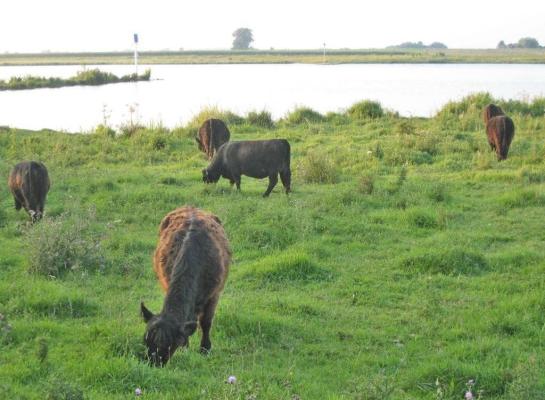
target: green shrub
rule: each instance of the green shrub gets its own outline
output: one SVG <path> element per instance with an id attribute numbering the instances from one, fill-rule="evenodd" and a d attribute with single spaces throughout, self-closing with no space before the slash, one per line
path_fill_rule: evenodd
<path id="1" fill-rule="evenodd" d="M 358 120 L 367 119 L 373 119 L 380 118 L 384 116 L 384 111 L 380 103 L 373 101 L 366 100 L 354 104 L 347 109 L 346 113 L 350 118 Z"/>
<path id="2" fill-rule="evenodd" d="M 304 182 L 309 183 L 336 183 L 338 180 L 338 175 L 337 168 L 328 156 L 313 152 L 309 152 L 301 161 L 298 170 Z"/>
<path id="3" fill-rule="evenodd" d="M 270 129 L 274 127 L 274 123 L 271 116 L 270 112 L 263 110 L 259 112 L 255 111 L 250 111 L 247 115 L 246 119 L 249 124 L 256 126 Z"/>
<path id="4" fill-rule="evenodd" d="M 324 119 L 323 115 L 312 109 L 307 107 L 299 107 L 287 114 L 284 120 L 290 124 L 314 123 L 318 122 L 322 122 Z"/>
<path id="5" fill-rule="evenodd" d="M 30 228 L 26 236 L 25 241 L 29 259 L 29 268 L 30 272 L 42 275 L 58 277 L 67 271 L 74 270 L 92 271 L 103 268 L 106 261 L 102 247 L 102 237 L 91 229 L 92 222 L 96 220 L 95 214 L 92 209 L 82 214 L 63 214 L 57 218 L 53 219 L 46 218 Z"/>
<path id="6" fill-rule="evenodd" d="M 449 275 L 468 274 L 478 274 L 487 270 L 489 266 L 487 261 L 482 254 L 454 248 L 447 250 L 431 250 L 425 254 L 411 255 L 402 260 L 401 267 L 410 271 L 414 272 L 433 273 L 437 273 Z"/>
<path id="7" fill-rule="evenodd" d="M 407 212 L 407 218 L 410 224 L 418 228 L 436 228 L 438 225 L 438 223 L 436 215 L 428 211 L 424 210 L 412 210 Z"/>
<path id="8" fill-rule="evenodd" d="M 396 132 L 401 135 L 412 135 L 415 133 L 416 129 L 414 125 L 410 120 L 404 119 L 403 119 L 396 124 Z"/>

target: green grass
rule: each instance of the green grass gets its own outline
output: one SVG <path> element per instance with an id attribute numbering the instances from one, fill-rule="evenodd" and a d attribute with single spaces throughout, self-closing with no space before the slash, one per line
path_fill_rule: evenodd
<path id="1" fill-rule="evenodd" d="M 73 134 L 5 129 L 0 132 L 0 175 L 6 178 L 12 165 L 23 159 L 41 159 L 49 168 L 52 185 L 43 222 L 29 228 L 25 214 L 15 212 L 6 185 L 0 185 L 0 315 L 0 398 L 35 399 L 127 399 L 140 387 L 148 399 L 462 399 L 468 380 L 475 379 L 474 392 L 483 391 L 481 399 L 542 399 L 545 388 L 545 233 L 543 226 L 545 198 L 545 123 L 523 111 L 511 114 L 518 128 L 507 160 L 499 163 L 489 149 L 477 107 L 461 116 L 444 111 L 432 119 L 401 119 L 393 114 L 374 119 L 335 118 L 295 125 L 281 122 L 263 129 L 246 123 L 230 126 L 233 140 L 286 137 L 292 148 L 293 192 L 287 197 L 278 186 L 267 200 L 260 197 L 267 183 L 244 177 L 240 194 L 224 180 L 215 185 L 203 185 L 199 172 L 208 163 L 194 144 L 192 128 L 143 130 L 133 135 Z M 160 309 L 164 297 L 151 268 L 159 221 L 168 211 L 187 203 L 216 213 L 223 222 L 235 256 L 212 330 L 213 350 L 207 358 L 198 353 L 198 332 L 187 351 L 179 351 L 164 369 L 152 368 L 142 362 L 144 325 L 139 317 L 139 302 L 143 300 L 155 311 Z M 80 256 L 54 277 L 48 275 L 48 256 L 38 265 L 36 251 L 55 252 L 62 240 L 74 240 Z M 301 167 L 310 156 L 327 155 L 327 165 L 334 167 L 336 180 L 320 179 L 307 184 Z M 224 383 L 229 374 L 238 377 L 235 386 Z M 88 246 L 100 250 L 86 258 Z"/>
<path id="2" fill-rule="evenodd" d="M 177 51 L 152 51 L 140 52 L 139 59 L 142 64 L 208 64 L 309 63 L 315 64 L 328 63 L 332 64 L 345 63 L 533 63 L 540 64 L 545 62 L 545 49 L 380 49 L 327 49 L 325 61 L 323 55 L 323 49 L 295 50 L 280 50 L 199 50 Z M 133 59 L 133 52 L 105 52 L 101 53 L 80 53 L 0 54 L 0 65 L 68 65 L 131 64 Z"/>

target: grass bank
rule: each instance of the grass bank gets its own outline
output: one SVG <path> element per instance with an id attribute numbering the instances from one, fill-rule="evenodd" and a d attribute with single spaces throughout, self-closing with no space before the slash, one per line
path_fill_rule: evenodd
<path id="1" fill-rule="evenodd" d="M 126 399 L 139 387 L 148 399 L 462 399 L 468 380 L 474 379 L 473 393 L 481 392 L 481 399 L 541 399 L 545 388 L 545 296 L 545 253 L 543 223 L 545 200 L 545 120 L 531 112 L 533 104 L 511 103 L 509 111 L 518 128 L 507 162 L 497 162 L 487 143 L 479 112 L 488 95 L 477 95 L 449 105 L 433 119 L 400 118 L 366 102 L 344 114 L 322 115 L 299 109 L 294 117 L 261 126 L 266 117 L 241 118 L 230 125 L 233 140 L 285 137 L 292 143 L 293 193 L 287 198 L 278 187 L 267 200 L 260 197 L 267 183 L 243 177 L 241 193 L 231 189 L 225 180 L 208 187 L 201 182 L 201 170 L 208 163 L 193 143 L 194 128 L 141 128 L 115 135 L 103 127 L 88 135 L 3 129 L 0 133 L 0 176 L 6 178 L 12 165 L 25 158 L 45 161 L 53 181 L 43 222 L 28 228 L 26 215 L 16 213 L 5 184 L 0 186 L 0 314 L 0 398 Z M 213 351 L 207 358 L 198 354 L 198 340 L 193 338 L 188 351 L 179 351 L 165 369 L 151 368 L 141 361 L 144 326 L 139 317 L 139 301 L 158 311 L 164 298 L 150 266 L 159 222 L 168 211 L 183 204 L 191 204 L 212 211 L 220 217 L 232 244 L 234 261 L 212 330 Z M 224 383 L 229 374 L 238 377 L 235 385 Z"/>
<path id="2" fill-rule="evenodd" d="M 92 69 L 80 71 L 74 76 L 66 79 L 55 77 L 48 77 L 50 78 L 35 76 L 13 77 L 6 81 L 0 80 L 0 91 L 15 90 L 22 90 L 46 88 L 57 88 L 71 86 L 94 86 L 117 83 L 143 81 L 149 81 L 151 74 L 151 70 L 147 70 L 142 74 L 133 73 L 119 77 L 111 73 L 102 71 L 98 69 Z"/>
<path id="3" fill-rule="evenodd" d="M 545 49 L 447 49 L 443 50 L 421 49 L 391 49 L 347 50 L 331 49 L 326 51 L 325 63 L 331 64 L 348 63 L 535 63 L 539 64 L 545 62 Z M 317 64 L 324 63 L 323 50 L 266 50 L 232 51 L 228 50 L 216 51 L 149 51 L 140 53 L 140 63 L 145 64 L 233 64 L 282 63 L 308 63 Z M 0 65 L 65 65 L 132 64 L 133 52 L 111 52 L 109 53 L 54 53 L 32 54 L 0 54 Z"/>

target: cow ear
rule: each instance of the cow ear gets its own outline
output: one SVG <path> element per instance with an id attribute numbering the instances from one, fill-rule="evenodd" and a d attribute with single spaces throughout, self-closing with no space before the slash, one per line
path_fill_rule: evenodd
<path id="1" fill-rule="evenodd" d="M 141 302 L 141 314 L 143 318 L 146 323 L 154 317 L 154 315 L 151 311 L 147 309 L 143 302 Z"/>
<path id="2" fill-rule="evenodd" d="M 212 217 L 218 224 L 222 225 L 222 221 L 217 217 L 218 216 L 212 215 Z"/>
<path id="3" fill-rule="evenodd" d="M 192 335 L 195 331 L 197 327 L 197 321 L 189 321 L 184 324 L 183 331 L 184 336 L 188 337 Z"/>

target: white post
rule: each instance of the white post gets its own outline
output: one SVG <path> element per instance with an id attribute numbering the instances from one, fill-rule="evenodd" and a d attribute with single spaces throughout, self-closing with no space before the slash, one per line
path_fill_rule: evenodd
<path id="1" fill-rule="evenodd" d="M 136 32 L 134 35 L 134 58 L 135 72 L 137 76 L 138 74 L 138 35 Z"/>
<path id="2" fill-rule="evenodd" d="M 323 46 L 323 64 L 327 63 L 326 62 L 326 44 L 324 41 Z"/>

